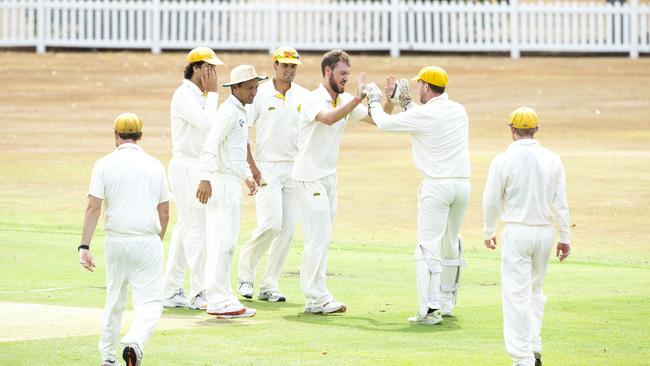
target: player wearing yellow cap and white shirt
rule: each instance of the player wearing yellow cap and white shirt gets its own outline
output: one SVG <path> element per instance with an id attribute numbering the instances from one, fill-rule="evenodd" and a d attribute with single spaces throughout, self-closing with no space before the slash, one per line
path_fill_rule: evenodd
<path id="1" fill-rule="evenodd" d="M 271 81 L 261 84 L 252 104 L 247 107 L 249 124 L 255 128 L 255 154 L 249 153 L 248 157 L 253 175 L 260 186 L 256 199 L 257 228 L 253 231 L 251 239 L 241 248 L 238 273 L 239 282 L 238 289 L 240 294 L 247 298 L 252 298 L 256 267 L 262 255 L 269 249 L 267 267 L 259 287 L 259 299 L 274 302 L 287 300 L 279 289 L 279 280 L 289 249 L 297 218 L 294 185 L 291 173 L 295 156 L 298 150 L 298 120 L 301 104 L 308 91 L 293 81 L 298 67 L 301 63 L 299 53 L 292 47 L 279 47 L 273 54 L 275 75 Z"/>
<path id="2" fill-rule="evenodd" d="M 173 193 L 178 212 L 178 220 L 173 230 L 165 273 L 165 284 L 163 296 L 163 304 L 168 307 L 189 307 L 195 309 L 203 309 L 207 306 L 205 276 L 205 253 L 206 249 L 205 238 L 205 207 L 197 202 L 194 196 L 196 187 L 199 181 L 200 169 L 199 157 L 210 128 L 216 124 L 217 118 L 218 87 L 216 67 L 223 64 L 212 49 L 205 47 L 197 47 L 188 53 L 183 83 L 174 92 L 171 102 L 171 122 L 172 156 L 168 169 L 170 186 Z M 183 286 L 185 270 L 189 267 L 191 275 L 191 287 L 189 299 L 185 296 Z"/>
<path id="3" fill-rule="evenodd" d="M 218 110 L 217 122 L 210 131 L 201 153 L 201 174 L 196 196 L 200 202 L 207 205 L 206 229 L 207 247 L 206 270 L 208 313 L 223 318 L 248 317 L 256 315 L 255 309 L 249 309 L 242 305 L 233 294 L 230 283 L 230 271 L 232 257 L 239 234 L 242 198 L 242 182 L 246 183 L 252 196 L 256 193 L 257 187 L 247 161 L 248 125 L 245 105 L 252 103 L 256 95 L 259 81 L 268 77 L 258 75 L 253 66 L 247 65 L 239 65 L 230 72 L 230 82 L 222 85 L 231 88 L 231 94 Z"/>
<path id="4" fill-rule="evenodd" d="M 333 50 L 326 53 L 321 61 L 322 83 L 318 88 L 310 92 L 302 102 L 299 124 L 298 153 L 295 160 L 292 173 L 304 234 L 304 252 L 300 275 L 301 286 L 306 296 L 305 312 L 324 314 L 345 312 L 347 308 L 344 303 L 336 301 L 326 286 L 326 254 L 332 235 L 332 227 L 337 208 L 337 182 L 336 169 L 342 132 L 348 123 L 364 120 L 369 121 L 366 106 L 361 104 L 361 94 L 354 96 L 344 91 L 350 76 L 350 62 L 348 54 L 341 50 Z M 365 73 L 359 77 L 359 86 L 365 82 Z"/>
<path id="5" fill-rule="evenodd" d="M 418 242 L 415 253 L 416 282 L 419 298 L 419 308 L 416 316 L 409 318 L 409 322 L 431 325 L 442 322 L 442 315 L 450 315 L 458 286 L 459 271 L 464 262 L 462 258 L 462 245 L 459 234 L 468 206 L 470 191 L 470 167 L 468 145 L 468 117 L 464 107 L 460 104 L 450 100 L 445 91 L 448 81 L 448 75 L 444 69 L 434 66 L 423 67 L 413 80 L 417 80 L 421 105 L 417 105 L 410 100 L 407 81 L 400 81 L 397 86 L 401 88 L 401 105 L 407 110 L 394 116 L 387 113 L 380 107 L 381 91 L 375 86 L 367 89 L 370 115 L 377 126 L 386 131 L 403 132 L 411 134 L 413 158 L 417 169 L 424 177 L 418 192 Z M 389 76 L 386 91 L 393 92 L 395 80 Z"/>
<path id="6" fill-rule="evenodd" d="M 164 169 L 161 162 L 144 152 L 137 142 L 142 138 L 142 120 L 134 113 L 125 113 L 118 116 L 114 122 L 115 150 L 97 161 L 93 167 L 83 227 L 82 240 L 79 248 L 80 264 L 91 272 L 95 265 L 89 246 L 104 204 L 105 251 L 106 273 L 106 298 L 99 347 L 103 366 L 118 365 L 115 345 L 121 329 L 121 319 L 130 284 L 134 310 L 133 322 L 121 341 L 124 346 L 122 355 L 128 366 L 140 365 L 145 344 L 152 333 L 162 313 L 161 295 L 163 284 L 163 248 L 162 243 L 168 220 L 169 196 Z"/>
<path id="7" fill-rule="evenodd" d="M 501 268 L 504 338 L 507 352 L 512 356 L 514 366 L 541 366 L 542 343 L 540 335 L 546 298 L 542 290 L 542 286 L 554 240 L 553 216 L 558 226 L 559 239 L 555 253 L 561 261 L 568 257 L 570 250 L 569 212 L 566 196 L 566 182 L 563 165 L 558 155 L 542 147 L 534 137 L 539 128 L 538 116 L 532 108 L 522 107 L 512 112 L 508 120 L 513 141 L 504 153 L 497 156 L 491 163 L 483 196 L 484 226 L 484 241 L 487 248 L 495 250 L 497 243 L 496 232 L 499 219 L 505 223 L 502 236 L 502 253 Z"/>

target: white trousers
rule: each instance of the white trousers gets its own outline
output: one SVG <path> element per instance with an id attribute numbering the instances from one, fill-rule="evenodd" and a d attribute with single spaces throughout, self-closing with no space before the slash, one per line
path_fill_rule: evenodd
<path id="1" fill-rule="evenodd" d="M 300 275 L 301 287 L 306 296 L 306 307 L 314 307 L 321 306 L 333 299 L 326 286 L 326 259 L 327 251 L 332 235 L 333 222 L 337 208 L 337 182 L 336 173 L 312 182 L 296 181 L 295 185 L 296 195 L 300 211 L 304 235 L 304 252 Z"/>
<path id="2" fill-rule="evenodd" d="M 442 179 L 426 179 L 421 183 L 418 195 L 419 199 L 418 208 L 418 244 L 415 251 L 415 260 L 416 282 L 418 292 L 419 304 L 418 310 L 421 315 L 425 315 L 429 309 L 440 309 L 440 287 L 443 257 L 450 257 L 458 251 L 457 240 L 468 206 L 471 187 L 468 179 L 444 178 Z"/>
<path id="3" fill-rule="evenodd" d="M 200 166 L 198 160 L 172 158 L 169 164 L 168 171 L 170 187 L 173 192 L 178 213 L 178 220 L 172 231 L 171 241 L 166 266 L 164 291 L 163 296 L 168 297 L 172 296 L 179 288 L 183 288 L 185 270 L 189 267 L 191 275 L 190 280 L 191 286 L 189 295 L 190 299 L 206 289 L 205 281 L 206 225 L 206 209 L 200 203 L 195 196 L 200 178 Z"/>
<path id="4" fill-rule="evenodd" d="M 534 359 L 533 352 L 541 352 L 542 345 L 540 336 L 546 298 L 542 291 L 542 286 L 554 240 L 553 226 L 529 226 L 509 223 L 505 225 L 502 237 L 502 255 L 501 270 L 504 335 L 506 350 L 512 358 L 514 363 L 524 366 L 534 365 Z"/>
<path id="5" fill-rule="evenodd" d="M 227 175 L 219 175 L 211 181 L 212 189 L 212 195 L 207 204 L 207 250 L 206 275 L 208 308 L 218 310 L 230 305 L 240 304 L 232 291 L 230 280 L 230 274 L 232 258 L 238 238 L 240 225 L 242 197 L 242 179 Z"/>
<path id="6" fill-rule="evenodd" d="M 106 302 L 103 315 L 101 335 L 98 346 L 102 360 L 117 360 L 116 344 L 121 326 L 121 320 L 127 295 L 127 285 L 131 286 L 132 298 L 134 310 L 134 319 L 128 331 L 121 340 L 122 345 L 136 343 L 142 351 L 153 331 L 162 313 L 163 262 L 163 246 L 158 236 L 129 238 L 107 237 L 105 241 L 106 285 Z"/>
<path id="7" fill-rule="evenodd" d="M 261 187 L 256 195 L 256 205 L 257 227 L 253 232 L 251 239 L 241 248 L 239 264 L 238 276 L 241 281 L 254 282 L 257 265 L 261 257 L 270 247 L 267 267 L 259 287 L 260 291 L 279 290 L 279 279 L 290 248 L 291 240 L 295 229 L 297 216 L 297 205 L 295 196 L 294 183 L 291 177 L 293 162 L 259 162 L 258 166 L 266 186 Z"/>

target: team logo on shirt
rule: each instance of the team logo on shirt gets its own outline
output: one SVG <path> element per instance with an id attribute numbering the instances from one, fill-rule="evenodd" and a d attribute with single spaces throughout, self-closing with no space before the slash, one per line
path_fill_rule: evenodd
<path id="1" fill-rule="evenodd" d="M 268 108 L 269 111 L 275 110 L 275 107 L 271 106 L 269 107 Z"/>
<path id="2" fill-rule="evenodd" d="M 239 127 L 243 127 L 246 122 L 246 120 L 244 119 L 240 119 L 238 122 L 238 124 L 241 126 Z"/>

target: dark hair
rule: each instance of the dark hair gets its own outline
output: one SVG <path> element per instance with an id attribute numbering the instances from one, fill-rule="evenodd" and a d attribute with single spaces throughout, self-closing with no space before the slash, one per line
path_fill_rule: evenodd
<path id="1" fill-rule="evenodd" d="M 527 129 L 521 128 L 514 128 L 513 126 L 514 131 L 517 136 L 524 137 L 530 136 L 531 137 L 536 133 L 537 129 L 537 127 L 533 128 L 525 128 Z"/>
<path id="2" fill-rule="evenodd" d="M 184 72 L 184 78 L 189 80 L 190 79 L 191 79 L 194 73 L 194 67 L 202 67 L 200 66 L 206 62 L 203 61 L 196 61 L 198 62 L 191 63 L 186 66 Z"/>
<path id="3" fill-rule="evenodd" d="M 142 132 L 138 132 L 134 133 L 118 133 L 120 139 L 125 140 L 129 140 L 138 141 L 142 136 Z"/>
<path id="4" fill-rule="evenodd" d="M 428 83 L 430 89 L 434 92 L 438 94 L 443 94 L 445 91 L 446 87 L 443 87 L 435 85 Z"/>
<path id="5" fill-rule="evenodd" d="M 336 49 L 325 53 L 321 62 L 321 67 L 322 75 L 325 76 L 325 67 L 330 67 L 332 70 L 338 62 L 343 62 L 350 66 L 351 66 L 348 54 L 344 51 L 340 49 Z"/>

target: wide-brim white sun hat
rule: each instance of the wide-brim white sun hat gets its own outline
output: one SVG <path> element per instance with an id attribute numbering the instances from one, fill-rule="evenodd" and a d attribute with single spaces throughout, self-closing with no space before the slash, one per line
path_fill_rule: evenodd
<path id="1" fill-rule="evenodd" d="M 228 83 L 222 84 L 223 87 L 227 87 L 244 82 L 256 79 L 259 80 L 264 80 L 268 79 L 268 76 L 262 75 L 258 75 L 255 69 L 252 65 L 239 65 L 231 70 L 230 75 L 230 82 Z"/>

